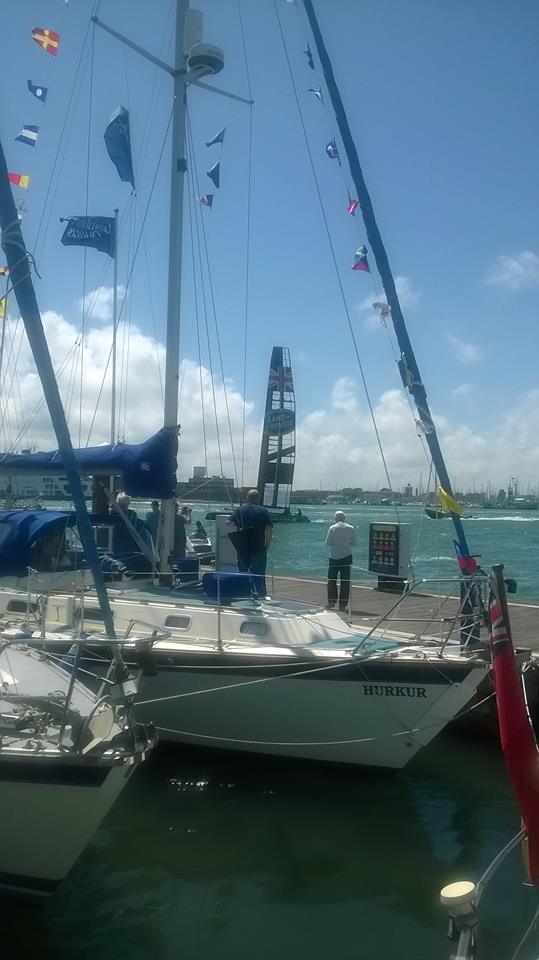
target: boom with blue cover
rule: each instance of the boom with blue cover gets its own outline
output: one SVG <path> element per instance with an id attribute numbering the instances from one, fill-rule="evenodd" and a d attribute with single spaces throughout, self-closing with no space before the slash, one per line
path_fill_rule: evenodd
<path id="1" fill-rule="evenodd" d="M 176 431 L 164 428 L 141 444 L 129 444 L 122 442 L 74 450 L 77 467 L 83 475 L 123 475 L 123 489 L 131 496 L 146 499 L 165 499 L 175 496 L 178 440 Z M 0 472 L 38 472 L 42 473 L 65 472 L 59 450 L 29 454 L 5 454 L 0 457 Z"/>

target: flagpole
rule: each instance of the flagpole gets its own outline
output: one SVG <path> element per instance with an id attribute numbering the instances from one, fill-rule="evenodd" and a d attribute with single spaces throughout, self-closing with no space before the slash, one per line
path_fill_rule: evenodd
<path id="1" fill-rule="evenodd" d="M 392 323 L 402 356 L 402 360 L 411 372 L 413 382 L 408 389 L 414 400 L 420 420 L 427 423 L 430 429 L 425 437 L 440 484 L 453 500 L 452 486 L 430 411 L 426 393 L 406 327 L 389 261 L 375 217 L 371 199 L 365 182 L 356 147 L 349 125 L 343 102 L 340 94 L 314 9 L 313 0 L 303 0 L 303 5 L 311 29 L 340 133 L 347 156 L 351 175 L 356 189 L 366 231 L 391 312 Z M 469 579 L 461 582 L 461 642 L 465 645 L 478 639 L 478 626 L 475 622 L 473 608 L 475 598 L 473 584 Z M 469 551 L 461 517 L 455 510 L 449 509 L 462 555 L 469 556 Z"/>
<path id="2" fill-rule="evenodd" d="M 8 275 L 6 275 L 3 299 L 4 309 L 2 319 L 2 326 L 0 338 L 0 384 L 1 382 L 5 337 L 5 332 L 8 308 Z"/>
<path id="3" fill-rule="evenodd" d="M 181 302 L 182 238 L 184 183 L 186 170 L 185 147 L 185 133 L 186 59 L 184 49 L 185 20 L 190 0 L 176 0 L 176 17 L 172 130 L 172 153 L 170 199 L 168 285 L 164 414 L 164 429 L 170 431 L 178 429 L 180 308 Z M 162 578 L 170 574 L 170 558 L 173 552 L 175 511 L 175 496 L 162 501 L 160 516 L 159 539 L 159 567 Z"/>
<path id="4" fill-rule="evenodd" d="M 112 375 L 111 398 L 111 414 L 110 435 L 111 445 L 116 441 L 116 378 L 117 356 L 117 287 L 118 265 L 118 220 L 119 208 L 114 208 L 115 226 L 113 290 L 113 307 L 112 330 Z"/>
<path id="5" fill-rule="evenodd" d="M 110 439 L 112 445 L 116 440 L 116 384 L 117 362 L 117 288 L 118 266 L 118 219 L 119 209 L 114 207 L 114 216 L 115 220 L 114 233 L 113 301 L 112 332 L 112 371 Z M 114 475 L 109 476 L 109 504 L 114 503 Z M 110 553 L 113 549 L 113 528 L 109 526 L 108 533 L 108 547 Z"/>

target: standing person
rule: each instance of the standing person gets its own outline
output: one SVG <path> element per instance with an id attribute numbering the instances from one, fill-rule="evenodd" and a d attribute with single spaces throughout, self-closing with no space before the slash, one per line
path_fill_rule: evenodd
<path id="1" fill-rule="evenodd" d="M 207 539 L 208 535 L 200 520 L 196 520 L 196 528 L 193 536 L 200 539 Z"/>
<path id="2" fill-rule="evenodd" d="M 265 598 L 267 592 L 265 577 L 267 561 L 267 554 L 272 538 L 272 524 L 269 512 L 266 508 L 260 505 L 260 496 L 257 489 L 251 489 L 247 495 L 247 502 L 236 508 L 230 518 L 230 522 L 240 531 L 245 531 L 245 550 L 238 551 L 238 569 L 243 572 L 250 572 L 253 576 L 258 595 Z"/>
<path id="3" fill-rule="evenodd" d="M 329 551 L 328 581 L 327 586 L 327 609 L 334 608 L 338 599 L 340 611 L 346 610 L 348 604 L 350 587 L 350 571 L 352 563 L 352 548 L 357 544 L 357 534 L 355 529 L 352 525 L 347 523 L 344 512 L 338 510 L 334 515 L 334 524 L 330 526 L 325 541 Z M 338 594 L 337 587 L 337 579 L 340 575 L 340 586 Z"/>
<path id="4" fill-rule="evenodd" d="M 188 521 L 185 514 L 185 508 L 179 513 L 179 505 L 176 501 L 175 506 L 174 535 L 173 554 L 174 559 L 185 559 L 187 538 L 186 527 Z"/>
<path id="5" fill-rule="evenodd" d="M 156 499 L 151 502 L 151 510 L 146 515 L 146 522 L 150 531 L 154 546 L 157 547 L 158 536 L 160 517 L 160 508 L 159 503 Z"/>
<path id="6" fill-rule="evenodd" d="M 117 554 L 132 552 L 140 552 L 140 548 L 138 544 L 134 539 L 129 529 L 122 520 L 113 527 L 112 545 L 113 553 Z M 130 508 L 131 497 L 126 493 L 121 491 L 117 494 L 114 512 L 125 515 L 132 525 L 136 527 L 137 520 L 137 516 L 134 510 Z"/>

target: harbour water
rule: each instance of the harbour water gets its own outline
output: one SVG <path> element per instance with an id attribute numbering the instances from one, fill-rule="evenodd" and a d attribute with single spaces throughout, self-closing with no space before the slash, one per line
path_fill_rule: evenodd
<path id="1" fill-rule="evenodd" d="M 405 960 L 448 958 L 453 946 L 445 937 L 445 918 L 437 896 L 443 884 L 457 878 L 478 878 L 495 853 L 520 827 L 500 756 L 492 742 L 472 741 L 445 734 L 401 774 L 378 774 L 254 759 L 247 760 L 188 750 L 161 750 L 147 766 L 138 770 L 108 818 L 62 888 L 45 908 L 1 904 L 2 926 L 20 956 L 112 960 L 129 956 L 130 960 L 209 960 L 218 957 L 240 960 L 308 957 L 314 960 L 400 957 Z M 486 893 L 482 905 L 482 948 L 491 960 L 508 960 L 535 907 L 532 891 L 522 886 L 523 869 L 516 851 Z"/>
<path id="2" fill-rule="evenodd" d="M 477 880 L 494 855 L 519 828 L 519 818 L 495 739 L 462 736 L 448 730 L 400 774 L 356 771 L 182 749 L 160 748 L 152 760 L 134 775 L 120 799 L 62 888 L 45 907 L 1 903 L 1 924 L 18 955 L 71 960 L 119 960 L 206 960 L 223 958 L 267 960 L 389 958 L 447 958 L 455 947 L 445 938 L 446 920 L 437 898 L 443 884 L 462 877 Z M 477 513 L 466 525 L 472 551 L 481 554 L 485 566 L 500 559 L 519 582 L 518 598 L 539 599 L 539 587 L 532 574 L 539 569 L 539 516 Z M 482 955 L 494 960 L 510 958 L 536 907 L 533 893 L 525 886 L 520 851 L 514 852 L 481 901 Z M 335 506 L 304 507 L 312 523 L 276 526 L 271 559 L 277 573 L 322 578 L 325 571 L 324 535 Z M 411 523 L 416 575 L 451 574 L 454 570 L 450 523 L 424 520 L 419 508 L 402 508 L 399 519 Z M 396 518 L 393 508 L 343 507 L 360 532 L 357 567 L 365 567 L 368 521 Z M 197 505 L 192 518 L 204 519 L 207 505 Z M 535 939 L 520 960 L 537 956 Z"/>
<path id="3" fill-rule="evenodd" d="M 373 579 L 366 573 L 369 523 L 375 521 L 410 523 L 412 559 L 415 577 L 454 577 L 456 569 L 452 523 L 448 520 L 429 520 L 420 506 L 398 507 L 398 515 L 394 507 L 357 505 L 307 505 L 301 508 L 311 523 L 275 525 L 268 566 L 275 574 L 293 577 L 324 578 L 327 572 L 327 552 L 323 541 L 336 509 L 343 509 L 349 522 L 354 524 L 358 531 L 358 546 L 354 554 L 354 580 L 367 582 Z M 480 556 L 480 562 L 486 570 L 494 563 L 504 563 L 507 574 L 518 581 L 517 599 L 539 601 L 539 511 L 499 511 L 478 509 L 465 511 L 473 516 L 464 520 L 464 527 L 472 554 Z M 208 506 L 200 504 L 193 504 L 193 520 L 202 519 L 209 533 L 209 525 L 204 519 Z M 226 504 L 218 506 L 226 511 Z"/>

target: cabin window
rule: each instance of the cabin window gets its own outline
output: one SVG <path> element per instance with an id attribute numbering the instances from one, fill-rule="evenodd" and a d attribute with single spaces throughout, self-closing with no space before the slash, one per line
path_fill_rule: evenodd
<path id="1" fill-rule="evenodd" d="M 103 622 L 103 615 L 101 611 L 97 609 L 84 608 L 83 616 L 85 621 L 96 621 Z"/>
<path id="2" fill-rule="evenodd" d="M 240 633 L 243 635 L 258 637 L 262 637 L 266 635 L 269 628 L 267 623 L 263 621 L 244 621 L 240 626 Z"/>
<path id="3" fill-rule="evenodd" d="M 28 605 L 26 601 L 18 600 L 9 600 L 7 607 L 7 612 L 22 613 L 26 613 Z M 31 612 L 36 612 L 39 606 L 35 603 L 30 603 L 29 608 Z"/>
<path id="4" fill-rule="evenodd" d="M 165 627 L 171 627 L 177 629 L 181 629 L 186 630 L 190 628 L 191 624 L 191 617 L 186 615 L 169 615 L 165 620 Z"/>

